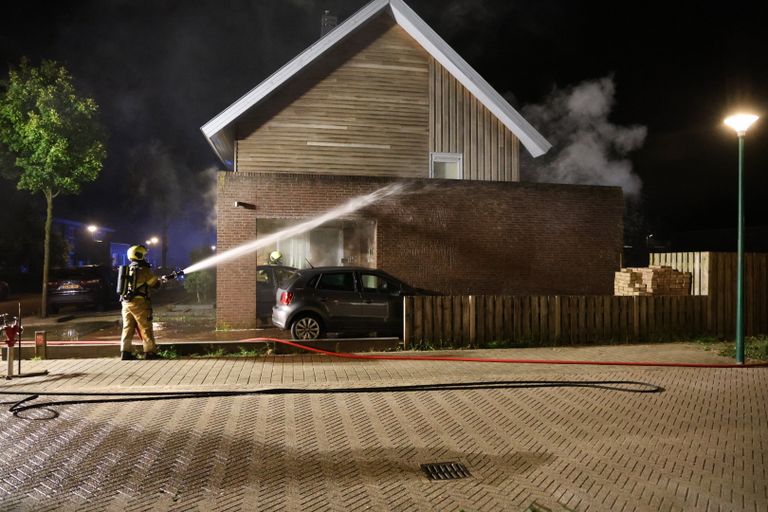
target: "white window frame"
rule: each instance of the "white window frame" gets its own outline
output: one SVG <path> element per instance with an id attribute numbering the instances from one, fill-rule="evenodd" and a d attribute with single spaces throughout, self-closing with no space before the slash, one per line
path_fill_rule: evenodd
<path id="1" fill-rule="evenodd" d="M 443 163 L 457 163 L 459 177 L 454 179 L 463 179 L 463 153 L 448 153 L 432 152 L 430 155 L 429 178 L 434 178 L 434 162 Z M 445 178 L 449 180 L 453 178 Z"/>

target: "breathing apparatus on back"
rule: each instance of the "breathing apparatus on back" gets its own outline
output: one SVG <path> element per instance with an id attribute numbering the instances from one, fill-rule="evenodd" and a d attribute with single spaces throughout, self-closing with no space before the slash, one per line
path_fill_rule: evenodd
<path id="1" fill-rule="evenodd" d="M 135 245 L 128 249 L 127 255 L 131 263 L 128 265 L 119 266 L 116 291 L 119 296 L 121 301 L 129 301 L 138 296 L 148 298 L 148 291 L 149 286 L 145 283 L 139 284 L 138 280 L 139 270 L 143 267 L 149 268 L 150 266 L 146 260 L 147 248 L 142 245 Z M 184 276 L 184 271 L 178 268 L 168 274 L 159 277 L 160 282 L 164 282 L 180 278 Z"/>
<path id="2" fill-rule="evenodd" d="M 134 245 L 128 249 L 127 256 L 131 263 L 127 265 L 118 266 L 117 286 L 116 291 L 119 296 L 121 301 L 130 300 L 134 297 L 140 294 L 137 285 L 138 269 L 143 266 L 149 266 L 145 259 L 148 251 L 146 247 L 142 245 Z"/>

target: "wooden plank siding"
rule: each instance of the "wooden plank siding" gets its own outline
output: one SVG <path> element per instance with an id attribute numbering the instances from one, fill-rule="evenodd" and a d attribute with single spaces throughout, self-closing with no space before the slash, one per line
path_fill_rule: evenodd
<path id="1" fill-rule="evenodd" d="M 235 142 L 235 171 L 310 173 L 424 178 L 429 175 L 429 152 L 463 154 L 463 179 L 519 182 L 519 139 L 388 16 L 380 16 L 311 64 L 266 100 L 244 115 L 236 125 Z"/>
<path id="2" fill-rule="evenodd" d="M 504 181 L 519 182 L 519 139 L 486 108 L 440 64 L 430 57 L 429 68 L 430 113 L 429 118 L 429 151 L 440 153 L 458 153 L 463 155 L 463 178 L 471 180 Z"/>
<path id="3" fill-rule="evenodd" d="M 402 29 L 387 16 L 380 16 L 318 59 L 264 102 L 242 117 L 236 129 L 236 171 L 286 172 L 417 177 L 428 177 L 429 153 L 428 143 L 430 90 L 428 54 Z"/>

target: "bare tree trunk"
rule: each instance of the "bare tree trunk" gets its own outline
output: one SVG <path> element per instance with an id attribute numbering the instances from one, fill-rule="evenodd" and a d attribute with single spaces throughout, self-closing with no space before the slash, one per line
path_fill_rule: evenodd
<path id="1" fill-rule="evenodd" d="M 44 191 L 47 207 L 46 216 L 44 242 L 44 257 L 42 283 L 41 310 L 40 316 L 43 318 L 47 317 L 47 307 L 48 281 L 50 266 L 50 244 L 52 225 L 52 212 L 53 208 L 52 204 L 54 195 L 50 189 Z"/>

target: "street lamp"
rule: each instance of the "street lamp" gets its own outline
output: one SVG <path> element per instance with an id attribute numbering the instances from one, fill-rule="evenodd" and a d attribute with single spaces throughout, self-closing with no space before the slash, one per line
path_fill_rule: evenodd
<path id="1" fill-rule="evenodd" d="M 95 225 L 91 224 L 86 227 L 86 230 L 91 234 L 91 238 L 94 242 L 101 243 L 102 241 L 99 236 L 99 227 Z"/>
<path id="2" fill-rule="evenodd" d="M 756 115 L 741 113 L 725 118 L 724 123 L 736 131 L 739 143 L 738 148 L 738 215 L 737 270 L 736 325 L 736 361 L 738 365 L 744 363 L 744 322 L 743 299 L 743 278 L 744 254 L 743 232 L 744 226 L 743 203 L 743 166 L 744 138 L 749 127 L 760 118 Z"/>
<path id="3" fill-rule="evenodd" d="M 145 241 L 145 246 L 148 248 L 159 243 L 159 238 L 156 236 L 152 236 L 152 237 Z M 152 257 L 152 263 L 156 265 L 156 258 Z"/>

